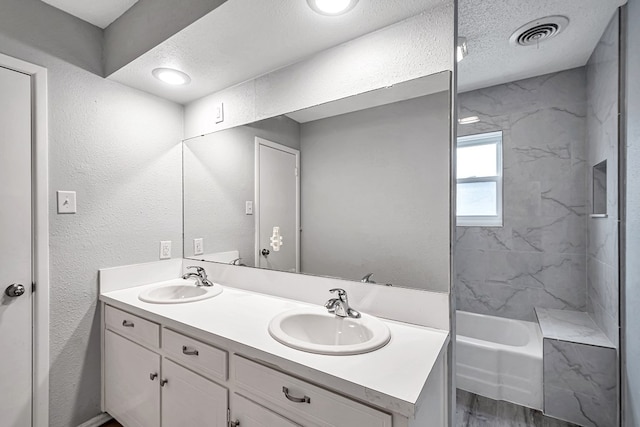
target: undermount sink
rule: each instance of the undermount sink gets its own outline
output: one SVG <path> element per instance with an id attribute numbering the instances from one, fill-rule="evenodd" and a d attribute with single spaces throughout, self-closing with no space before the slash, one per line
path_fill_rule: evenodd
<path id="1" fill-rule="evenodd" d="M 377 318 L 364 314 L 359 318 L 343 318 L 329 313 L 323 308 L 304 308 L 285 312 L 273 318 L 269 325 L 269 333 L 277 341 L 287 346 L 300 350 L 313 353 L 331 355 L 350 355 L 366 353 L 376 350 L 386 345 L 390 339 L 390 332 L 388 327 Z"/>
<path id="2" fill-rule="evenodd" d="M 196 286 L 196 280 L 175 279 L 177 280 L 167 281 L 160 285 L 143 291 L 139 294 L 138 298 L 142 301 L 150 303 L 163 304 L 168 304 L 185 303 L 199 301 L 216 296 L 222 292 L 222 288 L 220 285 L 208 286 Z"/>

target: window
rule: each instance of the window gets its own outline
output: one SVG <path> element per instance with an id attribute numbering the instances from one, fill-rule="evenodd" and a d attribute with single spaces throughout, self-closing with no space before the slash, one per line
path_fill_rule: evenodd
<path id="1" fill-rule="evenodd" d="M 502 226 L 502 131 L 459 137 L 457 141 L 457 226 Z"/>

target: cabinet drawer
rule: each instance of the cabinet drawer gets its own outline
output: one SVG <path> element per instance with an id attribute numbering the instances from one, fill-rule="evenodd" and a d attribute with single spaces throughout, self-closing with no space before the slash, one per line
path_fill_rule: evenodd
<path id="1" fill-rule="evenodd" d="M 357 426 L 378 427 L 392 427 L 392 416 L 334 393 L 238 356 L 234 356 L 234 375 L 237 385 L 255 396 L 266 400 L 280 407 L 283 413 L 293 413 L 321 426 L 332 427 Z"/>
<path id="2" fill-rule="evenodd" d="M 296 424 L 267 409 L 262 406 L 251 401 L 238 394 L 234 394 L 232 401 L 232 420 L 239 422 L 239 426 L 246 427 L 300 427 L 299 424 Z"/>
<path id="3" fill-rule="evenodd" d="M 108 329 L 129 337 L 135 341 L 157 348 L 159 347 L 160 327 L 159 325 L 139 317 L 110 306 L 105 306 L 105 324 Z"/>
<path id="4" fill-rule="evenodd" d="M 227 352 L 192 338 L 183 335 L 169 329 L 162 328 L 162 346 L 167 356 L 205 375 L 227 381 L 227 363 L 228 357 Z"/>

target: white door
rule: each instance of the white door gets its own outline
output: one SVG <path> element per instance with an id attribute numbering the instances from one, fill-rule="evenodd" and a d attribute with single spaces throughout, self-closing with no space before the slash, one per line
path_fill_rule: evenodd
<path id="1" fill-rule="evenodd" d="M 32 407 L 32 244 L 31 181 L 31 80 L 30 76 L 0 67 L 0 294 L 0 424 L 4 427 L 31 427 Z"/>
<path id="2" fill-rule="evenodd" d="M 256 226 L 256 266 L 282 271 L 299 271 L 299 151 L 285 146 L 256 137 L 256 203 L 257 207 Z"/>

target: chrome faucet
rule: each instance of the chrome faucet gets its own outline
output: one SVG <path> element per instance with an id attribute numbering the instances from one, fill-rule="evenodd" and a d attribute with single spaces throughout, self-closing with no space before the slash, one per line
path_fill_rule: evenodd
<path id="1" fill-rule="evenodd" d="M 213 286 L 214 284 L 208 280 L 206 272 L 204 268 L 197 266 L 188 266 L 187 269 L 195 269 L 197 272 L 188 272 L 181 277 L 186 280 L 186 279 L 194 277 L 196 278 L 196 286 Z"/>
<path id="2" fill-rule="evenodd" d="M 344 289 L 336 288 L 329 291 L 333 293 L 337 292 L 339 298 L 333 298 L 329 300 L 325 303 L 325 308 L 327 308 L 329 312 L 334 314 L 339 317 L 360 318 L 361 314 L 357 311 L 353 309 L 349 306 L 347 294 Z"/>
<path id="3" fill-rule="evenodd" d="M 228 263 L 231 265 L 240 266 L 245 266 L 247 265 L 241 262 L 242 258 L 240 257 L 235 259 Z"/>
<path id="4" fill-rule="evenodd" d="M 361 280 L 362 283 L 368 283 L 375 284 L 376 282 L 370 278 L 372 277 L 374 273 L 369 273 L 365 275 Z"/>

